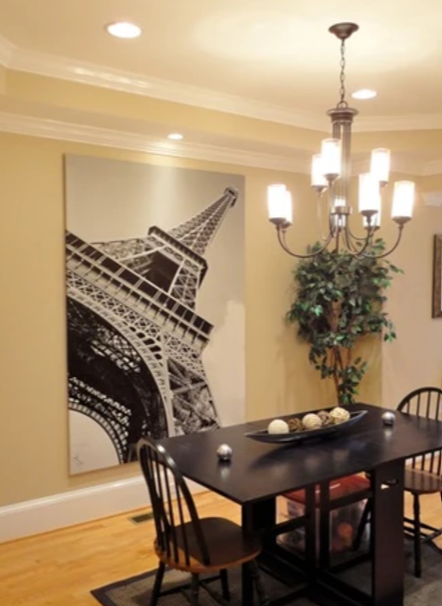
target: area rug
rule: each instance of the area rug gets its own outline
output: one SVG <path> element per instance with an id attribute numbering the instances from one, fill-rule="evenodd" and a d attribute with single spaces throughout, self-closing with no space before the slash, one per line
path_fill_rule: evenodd
<path id="1" fill-rule="evenodd" d="M 407 554 L 406 565 L 405 590 L 405 606 L 432 606 L 440 603 L 442 592 L 442 555 L 430 547 L 424 545 L 422 555 L 422 576 L 419 580 L 412 575 L 413 561 L 411 555 Z M 155 571 L 153 571 L 107 585 L 91 592 L 102 606 L 148 606 L 155 577 Z M 364 564 L 355 567 L 345 573 L 345 579 L 360 588 L 368 591 L 370 575 L 369 565 Z M 229 581 L 231 592 L 231 606 L 242 606 L 240 598 L 241 578 L 240 569 L 234 569 L 229 572 Z M 158 606 L 188 606 L 189 603 L 184 593 L 179 592 L 159 598 Z M 276 598 L 284 593 L 285 587 L 268 575 L 262 574 L 263 580 L 269 598 Z M 167 571 L 164 576 L 163 590 L 185 583 L 188 577 L 184 574 L 176 571 Z M 201 587 L 199 599 L 200 606 L 216 606 L 216 600 Z M 315 606 L 312 602 L 304 598 L 297 598 L 290 602 L 294 606 Z M 209 583 L 213 593 L 219 595 L 219 581 Z"/>

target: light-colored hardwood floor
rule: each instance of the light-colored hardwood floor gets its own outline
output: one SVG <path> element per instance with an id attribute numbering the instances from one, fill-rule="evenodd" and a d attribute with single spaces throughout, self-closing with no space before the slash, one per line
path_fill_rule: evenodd
<path id="1" fill-rule="evenodd" d="M 0 545 L 0 605 L 6 606 L 97 606 L 97 601 L 88 593 L 91 589 L 156 568 L 157 562 L 152 546 L 154 533 L 153 522 L 149 521 L 135 526 L 129 519 L 137 511 L 120 515 L 61 530 Z M 197 494 L 195 500 L 201 516 L 221 515 L 239 521 L 240 511 L 238 506 L 212 493 Z M 442 509 L 439 494 L 422 497 L 422 520 L 437 526 L 442 526 Z M 410 500 L 406 494 L 406 512 L 410 513 Z M 442 547 L 442 538 L 438 542 Z"/>

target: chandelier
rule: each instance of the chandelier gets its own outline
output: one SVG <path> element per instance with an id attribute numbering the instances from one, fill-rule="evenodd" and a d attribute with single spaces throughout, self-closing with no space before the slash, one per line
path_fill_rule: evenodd
<path id="1" fill-rule="evenodd" d="M 362 218 L 363 236 L 357 236 L 350 230 L 350 217 L 352 210 L 350 199 L 351 159 L 351 128 L 353 120 L 358 111 L 350 107 L 346 100 L 345 75 L 346 62 L 345 55 L 345 41 L 360 28 L 354 23 L 339 23 L 330 27 L 329 31 L 341 40 L 340 79 L 340 97 L 336 106 L 326 113 L 331 119 L 333 137 L 322 140 L 321 153 L 312 157 L 311 187 L 316 191 L 318 199 L 318 219 L 321 227 L 324 206 L 327 213 L 327 232 L 321 235 L 321 244 L 308 254 L 298 254 L 291 251 L 286 242 L 286 233 L 292 222 L 292 201 L 291 194 L 283 184 L 273 184 L 268 187 L 268 203 L 269 219 L 276 227 L 279 243 L 286 252 L 297 258 L 308 258 L 319 254 L 332 244 L 337 252 L 343 245 L 351 255 L 362 256 L 385 257 L 395 250 L 399 244 L 405 223 L 411 219 L 415 192 L 414 182 L 401 180 L 394 183 L 392 210 L 392 219 L 398 226 L 397 240 L 389 251 L 380 251 L 373 249 L 374 235 L 380 227 L 381 219 L 381 193 L 389 182 L 390 160 L 390 151 L 386 149 L 374 149 L 371 154 L 370 172 L 359 175 L 359 199 L 358 210 Z"/>

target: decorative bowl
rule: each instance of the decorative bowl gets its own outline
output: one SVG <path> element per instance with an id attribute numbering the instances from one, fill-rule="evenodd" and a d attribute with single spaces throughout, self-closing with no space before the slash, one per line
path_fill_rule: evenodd
<path id="1" fill-rule="evenodd" d="M 351 412 L 348 420 L 341 423 L 330 425 L 315 429 L 307 430 L 302 430 L 281 434 L 272 434 L 268 433 L 267 429 L 246 433 L 245 436 L 254 440 L 267 443 L 273 443 L 282 444 L 299 442 L 308 439 L 326 437 L 338 433 L 352 426 L 362 419 L 366 415 L 367 410 Z"/>

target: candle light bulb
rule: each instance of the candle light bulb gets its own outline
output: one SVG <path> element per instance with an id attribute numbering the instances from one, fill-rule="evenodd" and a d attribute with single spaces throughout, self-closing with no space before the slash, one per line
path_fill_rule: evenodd
<path id="1" fill-rule="evenodd" d="M 323 160 L 321 154 L 316 154 L 312 156 L 311 175 L 311 186 L 317 190 L 322 191 L 326 188 L 328 184 L 327 180 L 324 175 Z"/>
<path id="2" fill-rule="evenodd" d="M 371 173 L 365 173 L 360 175 L 359 176 L 359 212 L 363 215 L 367 216 L 376 213 L 380 214 L 381 205 L 380 188 L 378 179 Z"/>
<path id="3" fill-rule="evenodd" d="M 413 207 L 415 194 L 415 186 L 414 182 L 408 181 L 398 181 L 394 183 L 392 211 L 392 219 L 399 223 L 404 223 L 412 218 Z"/>
<path id="4" fill-rule="evenodd" d="M 292 224 L 292 204 L 291 195 L 284 184 L 273 184 L 268 187 L 267 199 L 268 207 L 268 216 L 270 221 L 276 224 Z"/>
<path id="5" fill-rule="evenodd" d="M 322 167 L 324 175 L 328 181 L 332 181 L 339 177 L 341 173 L 341 140 L 334 138 L 323 139 L 321 146 Z"/>
<path id="6" fill-rule="evenodd" d="M 371 156 L 371 162 L 370 171 L 373 176 L 378 180 L 381 185 L 385 185 L 389 181 L 390 163 L 390 150 L 383 148 L 373 149 Z"/>

